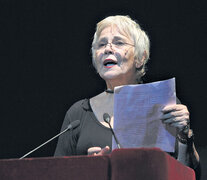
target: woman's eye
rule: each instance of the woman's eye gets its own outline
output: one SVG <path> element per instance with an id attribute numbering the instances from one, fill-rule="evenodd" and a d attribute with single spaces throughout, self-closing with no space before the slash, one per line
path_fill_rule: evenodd
<path id="1" fill-rule="evenodd" d="M 117 41 L 113 43 L 116 45 L 121 46 L 125 44 L 125 43 L 121 41 Z"/>
<path id="2" fill-rule="evenodd" d="M 98 46 L 99 48 L 102 47 L 106 46 L 106 43 L 99 43 Z"/>

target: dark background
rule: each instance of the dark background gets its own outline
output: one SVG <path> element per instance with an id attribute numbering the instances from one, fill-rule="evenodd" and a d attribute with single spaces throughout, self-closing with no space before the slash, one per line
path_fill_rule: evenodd
<path id="1" fill-rule="evenodd" d="M 101 1 L 95 0 L 91 1 L 47 0 L 0 0 L 0 111 L 0 158 L 18 158 L 59 132 L 66 111 L 73 103 L 83 98 L 89 98 L 103 91 L 105 87 L 104 83 L 98 76 L 92 66 L 90 47 L 96 23 L 109 15 L 130 15 L 131 19 L 136 19 L 150 37 L 151 43 L 151 58 L 148 64 L 148 71 L 144 81 L 149 82 L 176 77 L 177 97 L 188 107 L 191 114 L 191 125 L 195 133 L 195 141 L 201 156 L 201 161 L 206 167 L 207 147 L 206 139 L 207 133 L 206 103 L 207 99 L 206 72 L 207 63 L 206 54 L 206 5 L 205 1 L 173 0 L 169 1 L 137 0 Z M 57 140 L 56 140 L 34 153 L 29 157 L 53 156 Z"/>

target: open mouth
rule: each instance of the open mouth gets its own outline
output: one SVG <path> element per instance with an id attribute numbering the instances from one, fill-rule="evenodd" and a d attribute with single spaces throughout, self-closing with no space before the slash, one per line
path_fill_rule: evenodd
<path id="1" fill-rule="evenodd" d="M 117 62 L 111 59 L 106 59 L 103 64 L 105 64 L 103 65 L 107 68 L 110 68 L 117 64 Z"/>

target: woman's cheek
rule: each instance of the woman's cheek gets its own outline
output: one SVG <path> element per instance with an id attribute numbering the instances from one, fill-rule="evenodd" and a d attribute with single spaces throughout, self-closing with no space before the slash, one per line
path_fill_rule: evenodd
<path id="1" fill-rule="evenodd" d="M 103 53 L 99 54 L 96 54 L 95 59 L 96 67 L 98 73 L 102 65 L 102 61 Z"/>

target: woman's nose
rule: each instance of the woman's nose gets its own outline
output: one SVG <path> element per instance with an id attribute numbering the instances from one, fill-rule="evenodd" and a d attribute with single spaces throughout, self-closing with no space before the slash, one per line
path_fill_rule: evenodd
<path id="1" fill-rule="evenodd" d="M 115 52 L 114 51 L 112 45 L 112 43 L 108 43 L 107 45 L 106 43 L 105 49 L 104 53 L 105 51 L 105 55 L 106 54 Z"/>

